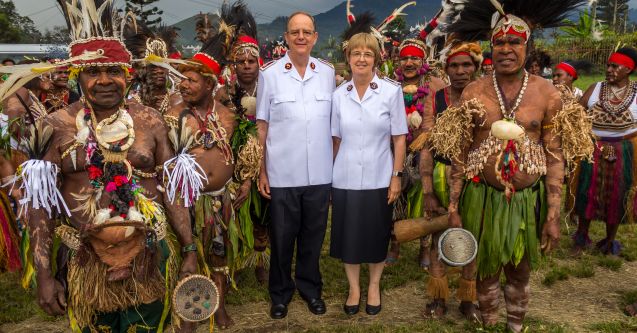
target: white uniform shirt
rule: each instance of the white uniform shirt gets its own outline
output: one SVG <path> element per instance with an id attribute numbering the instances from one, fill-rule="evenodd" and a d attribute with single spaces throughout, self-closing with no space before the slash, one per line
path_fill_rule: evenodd
<path id="1" fill-rule="evenodd" d="M 298 73 L 287 55 L 280 59 L 263 67 L 259 73 L 257 97 L 257 119 L 268 122 L 268 130 L 266 142 L 266 169 L 271 187 L 294 187 L 329 184 L 332 178 L 332 142 L 330 130 L 331 99 L 335 86 L 335 71 L 331 66 L 315 58 L 310 57 L 303 79 Z"/>
<path id="2" fill-rule="evenodd" d="M 389 186 L 393 169 L 393 156 L 390 144 L 392 135 L 402 135 L 408 133 L 407 121 L 401 85 L 388 79 L 380 79 L 375 75 L 361 101 L 355 87 L 351 81 L 343 84 L 334 92 L 332 100 L 332 136 L 341 138 L 340 146 L 334 164 L 332 186 L 339 189 L 356 190 L 363 190 L 385 188 Z"/>

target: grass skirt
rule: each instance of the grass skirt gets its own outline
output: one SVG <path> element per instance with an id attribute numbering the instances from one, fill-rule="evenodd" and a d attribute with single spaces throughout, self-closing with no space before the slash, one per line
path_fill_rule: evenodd
<path id="1" fill-rule="evenodd" d="M 478 241 L 477 270 L 480 278 L 485 278 L 496 274 L 503 265 L 512 262 L 516 265 L 521 261 L 525 254 L 527 254 L 532 268 L 536 268 L 539 260 L 539 249 L 538 234 L 546 218 L 546 195 L 543 179 L 535 185 L 515 192 L 508 202 L 504 192 L 480 182 L 469 181 L 465 185 L 460 203 L 460 211 L 463 223 L 463 227 L 472 233 Z"/>
<path id="2" fill-rule="evenodd" d="M 627 214 L 630 219 L 635 218 L 634 202 L 635 198 L 633 189 L 636 183 L 635 170 L 637 163 L 635 153 L 635 147 L 637 143 L 637 134 L 629 138 L 622 138 L 614 139 L 602 138 L 598 139 L 594 153 L 594 163 L 581 162 L 577 188 L 575 208 L 578 216 L 585 219 L 605 221 L 609 225 L 619 224 Z M 611 148 L 614 152 L 615 160 L 609 161 L 605 156 Z"/>

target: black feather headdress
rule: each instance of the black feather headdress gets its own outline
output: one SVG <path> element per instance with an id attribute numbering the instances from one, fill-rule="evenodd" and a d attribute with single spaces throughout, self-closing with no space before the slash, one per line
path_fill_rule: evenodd
<path id="1" fill-rule="evenodd" d="M 459 39 L 468 41 L 479 40 L 490 40 L 495 27 L 496 29 L 508 20 L 520 19 L 528 28 L 530 38 L 530 30 L 541 28 L 552 28 L 562 26 L 569 12 L 587 3 L 587 0 L 505 0 L 501 1 L 493 0 L 446 0 L 445 17 L 447 21 L 444 28 L 445 32 L 455 34 Z M 522 30 L 522 26 L 514 27 L 518 30 Z"/>

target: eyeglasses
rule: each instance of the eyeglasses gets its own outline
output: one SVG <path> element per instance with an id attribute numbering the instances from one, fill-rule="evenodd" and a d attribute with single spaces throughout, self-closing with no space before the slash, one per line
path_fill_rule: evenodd
<path id="1" fill-rule="evenodd" d="M 423 59 L 419 57 L 412 56 L 408 56 L 406 57 L 401 57 L 400 60 L 401 63 L 406 63 L 410 61 L 413 62 L 421 62 Z"/>
<path id="2" fill-rule="evenodd" d="M 365 59 L 372 59 L 374 58 L 374 54 L 371 52 L 366 52 L 355 51 L 351 52 L 350 56 L 356 58 L 361 58 L 361 57 Z"/>
<path id="3" fill-rule="evenodd" d="M 296 38 L 301 34 L 304 36 L 302 37 L 308 38 L 314 35 L 315 31 L 309 30 L 305 30 L 302 29 L 298 30 L 294 30 L 287 32 L 286 33 L 294 38 Z"/>

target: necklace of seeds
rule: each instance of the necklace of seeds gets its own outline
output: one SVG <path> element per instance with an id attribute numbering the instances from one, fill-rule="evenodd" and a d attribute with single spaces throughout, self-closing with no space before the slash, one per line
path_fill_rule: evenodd
<path id="1" fill-rule="evenodd" d="M 506 120 L 515 121 L 515 113 L 520 104 L 526 90 L 528 82 L 529 74 L 525 69 L 525 74 L 522 86 L 518 94 L 516 101 L 513 107 L 507 112 L 505 103 L 503 98 L 501 89 L 497 81 L 496 76 L 494 71 L 492 75 L 493 81 L 494 86 L 499 103 L 502 114 Z"/>
<path id="2" fill-rule="evenodd" d="M 169 93 L 166 93 L 163 98 L 158 110 L 160 113 L 160 114 L 164 115 L 168 109 L 169 99 L 170 98 Z"/>
<path id="3" fill-rule="evenodd" d="M 630 81 L 628 85 L 622 89 L 628 89 L 624 94 L 623 98 L 619 104 L 615 104 L 611 103 L 611 94 L 612 94 L 610 85 L 606 82 L 602 82 L 601 93 L 601 98 L 600 103 L 602 107 L 606 112 L 615 114 L 623 112 L 629 108 L 633 100 L 637 94 L 637 85 L 634 81 Z"/>

